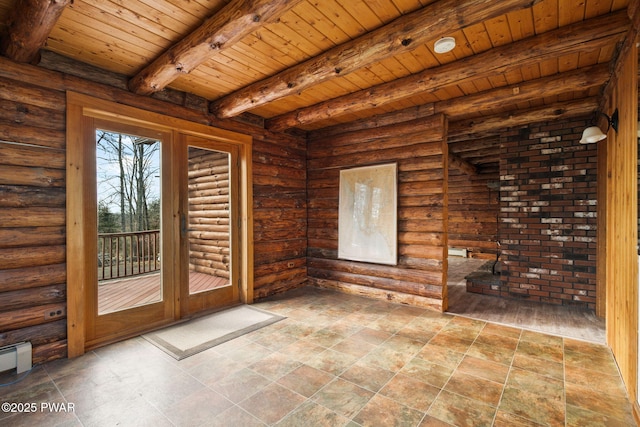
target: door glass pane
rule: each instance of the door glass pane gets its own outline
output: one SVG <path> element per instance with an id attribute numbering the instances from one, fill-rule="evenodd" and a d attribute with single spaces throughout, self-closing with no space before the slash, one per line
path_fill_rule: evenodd
<path id="1" fill-rule="evenodd" d="M 194 294 L 230 285 L 230 157 L 228 153 L 189 146 L 188 151 L 188 232 L 189 254 L 189 293 Z"/>
<path id="2" fill-rule="evenodd" d="M 98 314 L 104 314 L 156 302 L 162 301 L 160 245 L 161 238 L 160 233 L 160 194 L 160 141 L 153 139 L 103 130 L 96 130 L 97 197 L 98 203 L 98 233 L 97 237 L 98 259 Z"/>

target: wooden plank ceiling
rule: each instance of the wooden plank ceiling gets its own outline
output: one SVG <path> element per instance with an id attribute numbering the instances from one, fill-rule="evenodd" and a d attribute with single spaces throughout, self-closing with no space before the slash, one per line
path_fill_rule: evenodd
<path id="1" fill-rule="evenodd" d="M 632 25 L 627 0 L 173 0 L 0 0 L 0 53 L 20 62 L 37 62 L 39 48 L 128 77 L 130 91 L 146 95 L 169 88 L 195 94 L 210 100 L 210 111 L 223 119 L 249 113 L 265 119 L 265 127 L 275 130 L 300 129 L 314 133 L 366 127 L 415 118 L 441 112 L 449 115 L 451 150 L 475 165 L 496 162 L 496 133 L 505 126 L 593 112 L 611 73 L 611 66 Z M 434 42 L 444 36 L 454 37 L 457 45 L 450 53 L 434 53 Z"/>

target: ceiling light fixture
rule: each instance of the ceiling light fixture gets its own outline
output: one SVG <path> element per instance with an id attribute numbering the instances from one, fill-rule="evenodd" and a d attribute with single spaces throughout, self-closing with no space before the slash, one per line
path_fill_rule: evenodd
<path id="1" fill-rule="evenodd" d="M 434 46 L 434 50 L 435 52 L 440 54 L 449 52 L 455 48 L 456 44 L 455 39 L 452 37 L 443 37 L 435 42 Z"/>
<path id="2" fill-rule="evenodd" d="M 583 133 L 582 137 L 580 141 L 581 144 L 590 144 L 598 142 L 606 138 L 608 130 L 612 127 L 617 133 L 618 127 L 618 109 L 616 109 L 611 117 L 601 112 L 599 113 L 607 119 L 608 126 L 606 132 L 604 132 L 597 126 L 591 126 L 585 129 Z"/>

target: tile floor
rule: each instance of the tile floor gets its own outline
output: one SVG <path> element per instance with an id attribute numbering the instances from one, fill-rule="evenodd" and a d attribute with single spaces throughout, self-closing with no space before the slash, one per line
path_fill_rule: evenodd
<path id="1" fill-rule="evenodd" d="M 0 425 L 23 426 L 265 426 L 559 426 L 634 426 L 631 408 L 610 352 L 605 346 L 426 310 L 308 287 L 261 302 L 256 306 L 285 315 L 287 319 L 178 362 L 140 337 L 92 351 L 80 358 L 56 361 L 37 367 L 19 383 L 0 388 L 0 402 L 36 403 L 35 413 L 0 413 Z M 52 403 L 73 404 L 73 412 L 51 410 Z M 15 380 L 15 374 L 4 374 L 0 379 L 4 383 Z"/>

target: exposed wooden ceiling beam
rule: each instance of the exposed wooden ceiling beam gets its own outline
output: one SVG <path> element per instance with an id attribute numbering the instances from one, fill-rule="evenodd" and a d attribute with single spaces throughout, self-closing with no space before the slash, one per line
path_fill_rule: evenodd
<path id="1" fill-rule="evenodd" d="M 448 135 L 454 138 L 464 136 L 468 138 L 485 135 L 510 127 L 525 126 L 531 123 L 574 117 L 582 115 L 587 115 L 594 112 L 598 105 L 597 97 L 590 97 L 581 99 L 562 102 L 547 106 L 526 110 L 467 120 L 453 121 L 449 123 L 449 131 Z"/>
<path id="2" fill-rule="evenodd" d="M 143 95 L 147 95 L 163 89 L 174 80 L 182 74 L 190 73 L 196 67 L 211 58 L 212 54 L 221 52 L 266 23 L 274 21 L 291 8 L 298 4 L 301 0 L 232 0 L 220 11 L 203 23 L 200 27 L 169 49 L 130 80 L 129 87 L 132 92 Z"/>
<path id="3" fill-rule="evenodd" d="M 594 50 L 611 43 L 612 39 L 622 37 L 629 28 L 629 20 L 624 10 L 616 13 L 580 22 L 503 46 L 435 68 L 428 69 L 419 73 L 303 108 L 267 120 L 266 125 L 269 130 L 277 131 L 338 116 L 347 113 L 376 107 L 427 91 L 432 92 L 468 79 L 474 79 L 491 76 L 509 69 L 534 64 L 552 57 Z"/>
<path id="4" fill-rule="evenodd" d="M 268 78 L 245 87 L 212 103 L 209 110 L 220 118 L 228 118 L 280 98 L 294 94 L 304 89 L 337 76 L 341 76 L 400 53 L 412 50 L 430 40 L 450 34 L 460 29 L 515 10 L 530 7 L 537 0 L 440 0 L 412 13 L 405 15 L 378 29 L 338 46 L 317 56 Z"/>
<path id="5" fill-rule="evenodd" d="M 72 0 L 18 0 L 14 6 L 7 21 L 7 33 L 0 41 L 0 53 L 16 62 L 27 63 L 37 62 L 39 55 L 39 50 L 44 46 L 49 35 L 65 8 Z"/>
<path id="6" fill-rule="evenodd" d="M 463 116 L 476 115 L 488 110 L 527 101 L 560 95 L 567 92 L 567 87 L 574 91 L 580 91 L 605 84 L 610 76 L 609 65 L 604 63 L 597 65 L 578 69 L 554 75 L 504 87 L 485 91 L 475 94 L 434 103 L 434 113 L 442 113 L 447 115 L 450 121 Z"/>
<path id="7" fill-rule="evenodd" d="M 614 89 L 618 84 L 618 80 L 622 67 L 630 49 L 637 48 L 638 39 L 640 28 L 640 1 L 636 0 L 631 2 L 626 10 L 631 21 L 631 27 L 623 43 L 619 48 L 612 68 L 613 70 L 611 78 L 603 90 L 603 95 L 600 100 L 599 110 L 605 113 Z"/>

